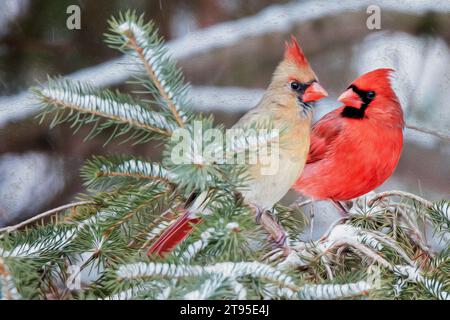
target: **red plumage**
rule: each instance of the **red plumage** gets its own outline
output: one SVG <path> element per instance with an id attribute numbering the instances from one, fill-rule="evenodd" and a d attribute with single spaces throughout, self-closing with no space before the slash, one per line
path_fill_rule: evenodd
<path id="1" fill-rule="evenodd" d="M 166 253 L 171 252 L 173 248 L 186 238 L 193 230 L 193 226 L 201 222 L 201 218 L 197 217 L 192 218 L 190 212 L 187 211 L 171 225 L 167 228 L 157 240 L 149 249 L 147 253 L 148 255 L 155 254 L 162 255 Z"/>
<path id="2" fill-rule="evenodd" d="M 252 123 L 257 123 L 260 119 L 264 119 L 269 115 L 274 119 L 274 123 L 279 121 L 288 123 L 292 121 L 291 115 L 295 113 L 295 116 L 299 115 L 299 98 L 302 102 L 301 109 L 304 103 L 316 101 L 326 96 L 326 91 L 318 84 L 316 76 L 309 65 L 305 56 L 294 36 L 292 36 L 290 43 L 286 42 L 284 57 L 285 61 L 281 61 L 274 74 L 271 84 L 268 89 L 270 94 L 265 96 L 261 102 L 238 122 L 238 126 L 246 126 Z M 209 211 L 204 205 L 208 196 L 206 191 L 198 195 L 193 194 L 184 207 L 184 213 L 157 238 L 148 251 L 148 255 L 162 255 L 170 251 L 191 233 L 195 225 L 203 220 L 196 215 L 201 212 L 205 216 Z M 298 166 L 303 160 L 309 143 L 305 139 L 305 143 L 295 143 L 295 152 L 302 155 L 293 157 L 287 169 L 297 173 L 290 176 L 281 174 L 277 187 L 286 192 L 291 185 L 292 180 L 285 180 L 289 177 L 294 178 L 302 166 Z M 244 198 L 249 204 L 258 208 L 268 209 L 276 200 L 271 201 L 271 197 L 259 196 L 257 192 L 250 192 L 248 199 L 243 191 Z M 298 123 L 293 122 L 297 128 L 295 132 L 304 132 L 309 133 L 310 118 L 294 120 Z M 291 90 L 287 91 L 286 88 L 290 88 L 292 80 L 300 82 L 306 87 L 301 96 Z M 272 113 L 268 112 L 267 105 L 270 109 L 277 108 L 281 105 L 286 105 L 286 112 L 282 112 L 278 118 L 273 117 Z M 254 176 L 255 180 L 262 180 L 262 187 L 257 184 L 254 188 L 264 188 L 266 183 L 264 177 Z M 293 109 L 293 113 L 287 113 L 288 107 Z M 289 139 L 296 141 L 294 133 Z M 288 151 L 285 156 L 291 157 Z M 271 203 L 269 207 L 266 202 Z"/>
<path id="3" fill-rule="evenodd" d="M 293 61 L 295 63 L 299 66 L 302 67 L 309 67 L 309 64 L 303 52 L 296 39 L 292 34 L 291 36 L 291 43 L 290 43 L 286 41 L 285 44 L 285 50 L 284 59 Z"/>
<path id="4" fill-rule="evenodd" d="M 337 201 L 349 200 L 365 194 L 379 186 L 392 175 L 400 158 L 403 141 L 403 113 L 397 97 L 392 89 L 390 81 L 391 69 L 379 69 L 365 74 L 354 81 L 345 94 L 356 96 L 353 90 L 360 92 L 363 96 L 370 91 L 375 92 L 375 98 L 367 104 L 361 115 L 362 99 L 359 105 L 353 104 L 344 113 L 345 105 L 329 113 L 322 118 L 313 126 L 308 160 L 303 172 L 293 187 L 297 191 L 314 199 L 329 199 Z M 347 113 L 354 116 L 343 116 Z"/>

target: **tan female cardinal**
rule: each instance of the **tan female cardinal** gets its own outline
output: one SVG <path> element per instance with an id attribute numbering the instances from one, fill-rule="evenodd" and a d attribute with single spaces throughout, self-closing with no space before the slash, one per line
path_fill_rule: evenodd
<path id="1" fill-rule="evenodd" d="M 275 70 L 269 87 L 258 105 L 242 117 L 233 128 L 245 128 L 256 124 L 256 128 L 264 129 L 264 124 L 272 129 L 280 129 L 279 157 L 274 159 L 277 170 L 269 174 L 262 174 L 263 165 L 259 162 L 248 167 L 251 179 L 245 190 L 240 191 L 246 203 L 256 208 L 257 214 L 269 209 L 286 194 L 300 174 L 304 166 L 309 149 L 312 112 L 312 103 L 326 96 L 326 92 L 319 84 L 316 77 L 296 40 L 293 36 L 291 42 L 286 44 L 284 59 Z M 200 218 L 195 214 L 200 212 L 204 213 L 208 210 L 204 206 L 206 193 L 202 193 L 187 204 L 181 217 L 169 226 L 149 249 L 148 254 L 161 254 L 169 251 L 187 236 L 192 229 L 192 225 L 200 222 Z M 283 242 L 284 232 L 279 232 L 280 238 L 275 240 Z M 264 164 L 270 166 L 274 164 Z"/>
<path id="2" fill-rule="evenodd" d="M 397 97 L 391 86 L 390 75 L 393 70 L 389 69 L 378 69 L 367 73 L 356 79 L 338 99 L 344 105 L 321 118 L 313 127 L 311 138 L 311 144 L 307 162 L 301 176 L 294 185 L 295 190 L 316 200 L 327 199 L 332 200 L 342 213 L 348 211 L 340 201 L 349 200 L 365 194 L 379 186 L 392 175 L 397 165 L 402 151 L 404 122 L 402 110 Z"/>

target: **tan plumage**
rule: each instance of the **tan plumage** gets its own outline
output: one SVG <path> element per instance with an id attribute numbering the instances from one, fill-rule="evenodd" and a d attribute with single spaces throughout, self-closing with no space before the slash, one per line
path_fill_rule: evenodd
<path id="1" fill-rule="evenodd" d="M 239 190 L 243 196 L 246 203 L 254 207 L 258 215 L 269 209 L 286 194 L 301 173 L 305 164 L 309 150 L 312 113 L 312 102 L 326 96 L 326 92 L 317 82 L 317 78 L 306 59 L 296 40 L 292 37 L 291 44 L 286 43 L 284 59 L 277 67 L 267 90 L 258 105 L 249 111 L 234 125 L 232 129 L 245 128 L 275 130 L 279 130 L 279 153 L 278 157 L 258 158 L 257 163 L 249 165 L 249 171 L 251 178 L 245 189 Z M 197 223 L 201 220 L 194 215 L 199 212 L 205 213 L 206 209 L 204 208 L 206 193 L 201 193 L 192 203 L 181 218 L 170 227 L 163 234 L 149 249 L 149 253 L 163 253 L 169 251 L 191 231 L 191 224 Z M 285 234 L 278 232 L 280 228 L 271 221 L 267 216 L 263 216 L 261 222 L 275 238 Z"/>
<path id="2" fill-rule="evenodd" d="M 268 129 L 270 123 L 270 129 L 278 129 L 280 133 L 279 157 L 265 161 L 250 166 L 249 170 L 252 179 L 246 190 L 241 191 L 246 201 L 262 210 L 269 209 L 285 195 L 300 174 L 305 164 L 309 149 L 310 131 L 312 116 L 312 109 L 301 105 L 297 98 L 297 94 L 290 89 L 289 82 L 293 77 L 305 83 L 315 80 L 316 76 L 308 66 L 299 69 L 296 63 L 290 60 L 285 60 L 280 63 L 275 72 L 269 87 L 259 104 L 248 112 L 235 124 L 232 128 L 243 128 L 250 127 L 255 124 L 256 129 Z M 273 174 L 265 174 L 261 171 L 266 166 L 274 166 L 278 168 Z"/>

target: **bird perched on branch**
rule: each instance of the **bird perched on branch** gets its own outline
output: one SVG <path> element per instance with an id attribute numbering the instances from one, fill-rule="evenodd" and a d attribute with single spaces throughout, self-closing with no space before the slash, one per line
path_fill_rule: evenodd
<path id="1" fill-rule="evenodd" d="M 321 118 L 313 127 L 311 135 L 311 145 L 306 165 L 300 177 L 293 187 L 297 191 L 316 200 L 330 199 L 343 214 L 349 211 L 343 202 L 366 194 L 379 186 L 392 175 L 400 158 L 403 142 L 403 131 L 404 123 L 402 110 L 397 97 L 391 86 L 390 76 L 393 70 L 389 69 L 378 69 L 367 73 L 356 79 L 338 99 L 344 105 Z"/>
<path id="2" fill-rule="evenodd" d="M 239 190 L 244 199 L 245 203 L 253 207 L 262 224 L 279 243 L 284 243 L 285 235 L 281 228 L 262 213 L 269 209 L 286 194 L 302 171 L 308 154 L 309 147 L 313 102 L 327 96 L 326 92 L 319 84 L 316 75 L 311 68 L 302 50 L 293 36 L 290 43 L 286 42 L 284 58 L 274 72 L 270 85 L 258 105 L 245 114 L 235 125 L 233 129 L 246 128 L 279 130 L 279 155 L 275 158 L 269 158 L 269 162 L 265 161 L 259 161 L 255 164 L 251 164 L 248 169 L 251 179 L 245 189 Z M 184 210 L 184 214 L 168 227 L 149 249 L 148 254 L 160 254 L 170 251 L 192 231 L 192 225 L 200 222 L 201 220 L 196 213 L 200 212 L 205 213 L 204 205 L 207 195 L 205 191 L 189 201 Z"/>

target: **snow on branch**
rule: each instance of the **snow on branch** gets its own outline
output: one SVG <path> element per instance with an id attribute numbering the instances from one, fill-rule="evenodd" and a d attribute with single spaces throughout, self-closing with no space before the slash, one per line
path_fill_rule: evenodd
<path id="1" fill-rule="evenodd" d="M 301 299 L 308 300 L 329 300 L 334 299 L 347 298 L 364 295 L 367 295 L 373 286 L 369 282 L 365 281 L 358 281 L 360 282 L 341 284 L 329 284 L 307 285 L 303 286 L 298 294 Z"/>
<path id="2" fill-rule="evenodd" d="M 120 281 L 124 279 L 132 280 L 146 279 L 156 277 L 172 278 L 195 277 L 199 277 L 207 275 L 219 274 L 227 278 L 234 279 L 244 276 L 249 276 L 266 280 L 276 284 L 280 286 L 288 288 L 295 291 L 299 290 L 291 278 L 291 277 L 269 265 L 254 261 L 255 262 L 226 262 L 203 266 L 191 265 L 180 265 L 165 263 L 153 263 L 155 262 L 145 263 L 141 262 L 132 264 L 121 265 L 116 273 Z"/>
<path id="3" fill-rule="evenodd" d="M 49 251 L 58 251 L 62 250 L 65 246 L 69 244 L 77 232 L 77 228 L 67 228 L 64 230 L 50 230 L 43 234 L 40 234 L 35 240 L 31 242 L 32 244 L 25 242 L 19 244 L 12 249 L 8 250 L 0 247 L 0 257 L 11 257 L 15 258 L 22 257 L 37 257 L 42 254 Z"/>
<path id="4" fill-rule="evenodd" d="M 55 114 L 51 125 L 52 127 L 64 122 L 70 122 L 78 128 L 85 124 L 94 123 L 94 126 L 87 138 L 91 137 L 111 126 L 121 125 L 124 127 L 115 130 L 110 139 L 126 134 L 133 128 L 137 130 L 130 136 L 140 142 L 144 142 L 149 140 L 152 133 L 158 134 L 164 136 L 170 136 L 175 124 L 169 122 L 164 116 L 157 112 L 151 110 L 134 102 L 130 96 L 116 93 L 106 90 L 102 92 L 97 92 L 90 85 L 76 82 L 71 82 L 66 80 L 57 81 L 50 79 L 47 87 L 35 89 L 36 98 L 41 103 L 43 110 L 40 116 L 42 121 L 48 113 L 55 112 Z M 103 120 L 101 124 L 99 122 Z"/>
<path id="5" fill-rule="evenodd" d="M 183 110 L 187 104 L 186 97 L 189 86 L 183 82 L 183 76 L 180 69 L 176 67 L 174 60 L 169 56 L 163 44 L 162 40 L 158 37 L 156 29 L 152 23 L 145 24 L 142 14 L 139 18 L 133 13 L 128 12 L 124 15 L 120 15 L 119 19 L 111 19 L 110 24 L 110 30 L 116 34 L 107 35 L 107 41 L 112 47 L 132 56 L 141 64 L 150 80 L 150 82 L 137 76 L 137 82 L 142 84 L 148 90 L 153 93 L 159 94 L 179 126 L 183 127 L 184 123 L 187 119 L 187 115 Z"/>
<path id="6" fill-rule="evenodd" d="M 108 157 L 96 156 L 86 162 L 80 173 L 85 180 L 85 184 L 91 188 L 102 189 L 104 190 L 108 188 L 126 183 L 127 185 L 131 182 L 141 184 L 155 182 L 169 184 L 173 178 L 172 174 L 160 164 L 155 162 L 150 162 L 134 158 L 121 156 Z"/>
<path id="7" fill-rule="evenodd" d="M 432 279 L 425 277 L 421 274 L 419 269 L 414 267 L 408 266 L 398 265 L 394 267 L 394 271 L 397 276 L 405 278 L 405 280 L 410 282 L 419 284 L 423 286 L 434 298 L 441 300 L 450 300 L 450 293 L 444 290 L 445 285 L 436 279 Z"/>

